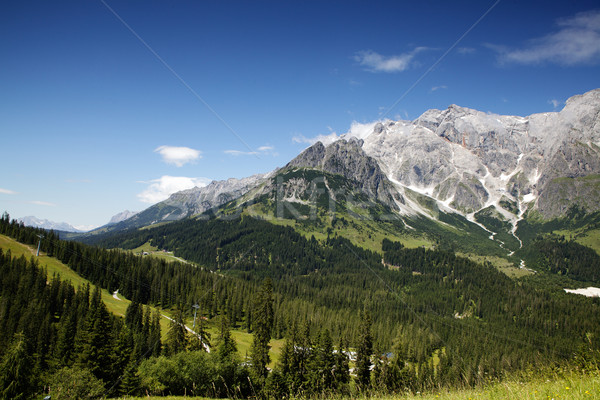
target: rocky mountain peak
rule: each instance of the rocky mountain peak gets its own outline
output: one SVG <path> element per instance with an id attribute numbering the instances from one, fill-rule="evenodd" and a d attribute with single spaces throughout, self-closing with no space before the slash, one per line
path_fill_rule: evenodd
<path id="1" fill-rule="evenodd" d="M 319 169 L 332 174 L 341 175 L 356 182 L 361 190 L 376 199 L 393 208 L 397 208 L 391 184 L 379 166 L 376 160 L 366 154 L 363 148 L 364 141 L 356 138 L 340 139 L 326 147 L 320 141 L 305 150 L 298 156 L 288 163 L 284 169 L 299 167 Z"/>
<path id="2" fill-rule="evenodd" d="M 396 183 L 401 192 L 406 188 L 432 197 L 453 210 L 469 214 L 490 206 L 496 207 L 514 221 L 520 216 L 507 214 L 500 204 L 502 197 L 519 204 L 523 211 L 532 199 L 544 197 L 544 186 L 557 177 L 580 177 L 600 172 L 598 149 L 600 142 L 600 90 L 594 90 L 583 95 L 570 97 L 562 111 L 531 115 L 526 117 L 493 114 L 453 105 L 444 110 L 428 110 L 413 122 L 402 121 L 385 127 L 378 125 L 366 139 L 363 148 L 367 154 L 375 159 L 390 180 Z M 538 207 L 547 216 L 556 215 L 544 207 Z M 562 203 L 573 199 L 565 198 Z M 546 203 L 538 201 L 537 206 Z"/>

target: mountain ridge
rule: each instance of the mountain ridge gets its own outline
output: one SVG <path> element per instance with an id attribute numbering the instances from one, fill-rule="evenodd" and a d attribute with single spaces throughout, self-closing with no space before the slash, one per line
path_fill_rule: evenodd
<path id="1" fill-rule="evenodd" d="M 379 121 L 357 137 L 347 133 L 328 145 L 318 142 L 304 150 L 281 169 L 240 179 L 212 182 L 204 188 L 195 188 L 172 194 L 169 198 L 116 225 L 112 229 L 139 227 L 176 220 L 206 212 L 239 199 L 235 204 L 241 204 L 277 189 L 269 179 L 296 168 L 307 168 L 342 176 L 352 182 L 353 191 L 361 192 L 392 210 L 400 217 L 424 216 L 440 223 L 439 213 L 457 214 L 488 232 L 493 240 L 496 234 L 494 226 L 505 226 L 506 234 L 521 242 L 515 234 L 519 222 L 531 214 L 547 219 L 563 216 L 574 203 L 589 212 L 600 211 L 600 205 L 596 201 L 600 184 L 594 177 L 600 174 L 600 88 L 570 98 L 561 111 L 535 114 L 526 117 L 494 114 L 454 105 L 444 110 L 429 109 L 413 121 Z M 310 185 L 304 180 L 285 181 L 286 199 L 299 204 L 311 196 L 304 193 Z M 296 181 L 302 186 L 293 188 Z"/>
<path id="2" fill-rule="evenodd" d="M 48 230 L 52 230 L 68 232 L 83 233 L 84 231 L 76 228 L 68 223 L 64 222 L 56 222 L 45 219 L 40 219 L 34 216 L 25 216 L 16 220 L 22 223 L 26 226 L 45 229 Z"/>

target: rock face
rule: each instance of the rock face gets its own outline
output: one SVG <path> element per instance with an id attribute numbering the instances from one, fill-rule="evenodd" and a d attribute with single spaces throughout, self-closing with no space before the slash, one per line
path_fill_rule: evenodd
<path id="1" fill-rule="evenodd" d="M 262 182 L 266 176 L 265 174 L 257 174 L 241 179 L 232 178 L 221 181 L 213 181 L 208 185 L 202 188 L 197 187 L 179 192 L 173 194 L 166 200 L 159 204 L 167 206 L 180 208 L 180 214 L 192 215 L 201 213 L 224 204 L 241 196 Z"/>
<path id="2" fill-rule="evenodd" d="M 345 178 L 355 182 L 358 189 L 373 198 L 394 209 L 398 209 L 397 202 L 402 200 L 379 166 L 376 160 L 366 154 L 362 147 L 363 141 L 352 138 L 348 140 L 339 140 L 326 147 L 320 141 L 308 148 L 285 166 L 283 170 L 296 167 L 304 167 L 318 169 L 333 174 L 341 175 Z"/>
<path id="3" fill-rule="evenodd" d="M 493 205 L 504 215 L 514 220 L 518 218 L 519 211 L 504 209 L 500 203 L 503 198 L 518 204 L 521 212 L 535 199 L 535 206 L 547 219 L 561 215 L 569 204 L 580 203 L 589 211 L 600 210 L 600 203 L 589 200 L 594 192 L 594 179 L 566 181 L 557 178 L 577 179 L 600 173 L 600 89 L 582 95 L 572 97 L 561 112 L 537 114 L 525 117 L 490 114 L 454 105 L 445 110 L 429 110 L 414 121 L 388 121 L 376 125 L 371 134 L 366 137 L 362 146 L 366 153 L 377 160 L 383 171 L 401 193 L 407 188 L 432 197 L 447 207 L 467 215 Z M 560 189 L 562 184 L 574 190 Z"/>
<path id="4" fill-rule="evenodd" d="M 122 212 L 113 216 L 110 220 L 108 224 L 109 225 L 118 223 L 126 220 L 132 217 L 138 213 L 127 210 L 126 210 Z"/>
<path id="5" fill-rule="evenodd" d="M 137 228 L 161 222 L 178 220 L 190 216 L 201 213 L 224 204 L 229 201 L 239 197 L 261 183 L 268 175 L 258 174 L 246 178 L 240 179 L 231 178 L 223 181 L 213 181 L 208 185 L 202 188 L 197 187 L 172 194 L 167 200 L 158 203 L 138 213 L 127 219 L 116 224 L 109 225 L 110 230 L 121 229 Z"/>

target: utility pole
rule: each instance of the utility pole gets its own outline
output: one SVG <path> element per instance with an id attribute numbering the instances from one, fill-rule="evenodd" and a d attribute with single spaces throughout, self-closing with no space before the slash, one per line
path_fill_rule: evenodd
<path id="1" fill-rule="evenodd" d="M 42 235 L 37 235 L 39 238 L 38 246 L 37 248 L 36 257 L 40 256 L 39 255 L 39 253 L 41 245 L 41 241 L 43 237 Z"/>

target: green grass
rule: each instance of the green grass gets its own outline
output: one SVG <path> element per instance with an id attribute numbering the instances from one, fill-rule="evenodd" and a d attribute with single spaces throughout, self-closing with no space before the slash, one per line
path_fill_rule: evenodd
<path id="1" fill-rule="evenodd" d="M 239 356 L 244 360 L 246 356 L 250 356 L 250 350 L 253 339 L 253 335 L 243 330 L 235 329 L 230 332 L 232 337 L 235 341 L 237 346 Z M 270 368 L 274 367 L 278 361 L 285 341 L 284 339 L 272 339 L 269 343 L 271 347 L 269 354 L 271 358 Z M 207 330 L 211 336 L 211 344 L 215 347 L 218 343 L 219 331 L 217 327 L 213 326 L 209 326 Z"/>
<path id="2" fill-rule="evenodd" d="M 59 276 L 61 280 L 70 282 L 76 289 L 83 285 L 89 284 L 93 287 L 94 285 L 86 279 L 80 276 L 66 265 L 55 258 L 49 257 L 41 252 L 39 257 L 37 257 L 40 267 L 46 268 L 49 278 L 55 274 Z M 101 290 L 102 299 L 109 311 L 114 314 L 123 317 L 131 301 L 119 294 L 117 300 L 105 288 Z M 4 250 L 10 249 L 13 256 L 19 257 L 23 255 L 28 258 L 35 255 L 36 250 L 33 246 L 29 246 L 18 242 L 13 239 L 0 234 L 0 247 Z M 163 317 L 160 322 L 162 335 L 165 336 L 169 325 L 169 320 Z M 169 313 L 160 310 L 164 315 Z M 153 311 L 156 309 L 151 307 Z"/>
<path id="3" fill-rule="evenodd" d="M 588 230 L 584 228 L 584 229 L 569 230 L 565 229 L 552 231 L 552 233 L 558 235 L 563 236 L 567 239 L 572 239 L 576 242 L 580 244 L 591 248 L 600 254 L 600 229 L 594 229 Z"/>
<path id="4" fill-rule="evenodd" d="M 314 236 L 316 240 L 324 241 L 327 237 L 328 228 L 332 235 L 337 235 L 346 238 L 356 245 L 365 249 L 380 253 L 382 252 L 381 244 L 384 238 L 400 242 L 407 248 L 414 248 L 423 246 L 429 248 L 433 246 L 432 242 L 422 235 L 417 235 L 410 232 L 403 232 L 393 225 L 367 219 L 356 219 L 345 213 L 336 212 L 336 221 L 334 225 L 330 216 L 319 215 L 322 224 L 312 223 L 285 218 L 276 218 L 261 204 L 255 204 L 244 211 L 243 215 L 258 216 L 267 220 L 273 224 L 290 227 L 308 239 Z"/>
<path id="5" fill-rule="evenodd" d="M 152 246 L 149 242 L 147 242 L 135 248 L 130 250 L 123 250 L 139 255 L 145 252 L 148 253 L 147 256 L 160 259 L 163 259 L 169 262 L 178 262 L 194 264 L 190 262 L 181 258 L 177 257 L 171 252 L 164 251 L 160 250 L 156 246 Z"/>
<path id="6" fill-rule="evenodd" d="M 489 262 L 501 272 L 512 278 L 516 278 L 516 279 L 531 275 L 534 273 L 531 270 L 518 268 L 520 267 L 515 265 L 515 264 L 507 259 L 501 257 L 495 256 L 483 256 L 472 254 L 457 253 L 457 255 L 463 257 L 468 258 L 480 264 L 484 264 L 486 261 Z"/>
<path id="7" fill-rule="evenodd" d="M 539 379 L 526 382 L 512 381 L 500 383 L 496 383 L 484 388 L 457 390 L 439 390 L 427 393 L 421 393 L 402 395 L 375 395 L 368 397 L 361 396 L 355 397 L 328 396 L 316 397 L 316 399 L 363 400 L 371 399 L 377 400 L 487 400 L 587 400 L 600 399 L 600 378 L 597 374 L 585 376 L 576 375 L 568 377 L 549 380 Z M 184 399 L 184 397 L 167 396 L 167 397 L 129 397 L 125 399 L 144 399 L 177 400 Z M 190 400 L 208 400 L 203 397 L 185 397 Z"/>
<path id="8" fill-rule="evenodd" d="M 45 267 L 49 278 L 55 274 L 59 276 L 61 280 L 70 282 L 76 289 L 81 286 L 89 283 L 93 287 L 89 281 L 80 276 L 66 265 L 55 258 L 48 256 L 41 252 L 39 257 L 37 257 L 40 267 Z M 13 256 L 19 257 L 23 255 L 27 258 L 35 256 L 36 250 L 33 246 L 24 245 L 6 236 L 0 235 L 0 247 L 3 249 L 10 249 Z M 111 293 L 102 288 L 102 299 L 110 312 L 117 315 L 124 316 L 130 301 L 119 295 L 120 300 L 116 300 Z"/>
<path id="9" fill-rule="evenodd" d="M 426 400 L 457 400 L 478 399 L 501 400 L 509 399 L 516 400 L 547 400 L 552 399 L 556 400 L 563 399 L 575 400 L 594 399 L 600 399 L 600 377 L 596 376 L 575 376 L 553 380 L 535 380 L 528 382 L 508 381 L 510 382 L 497 383 L 485 388 L 458 390 L 441 390 L 433 393 L 402 396 L 374 397 L 383 400 L 398 400 L 402 399 L 411 400 L 417 399 Z"/>
<path id="10" fill-rule="evenodd" d="M 61 280 L 70 282 L 76 289 L 81 286 L 87 284 L 93 285 L 87 280 L 80 276 L 66 265 L 54 258 L 41 253 L 39 257 L 37 257 L 40 267 L 46 267 L 49 278 L 55 274 L 59 276 Z M 0 234 L 0 247 L 3 251 L 10 250 L 13 256 L 19 257 L 23 255 L 28 258 L 35 256 L 36 249 L 32 246 L 29 246 L 18 242 L 13 239 Z M 119 300 L 115 299 L 111 293 L 104 289 L 101 290 L 102 299 L 106 305 L 108 310 L 115 315 L 124 316 L 130 301 L 120 294 L 117 295 Z M 237 343 L 239 355 L 243 358 L 250 353 L 250 348 L 252 341 L 252 334 L 246 332 L 241 330 L 232 330 L 231 333 Z M 274 340 L 270 342 L 271 348 L 270 353 L 272 361 L 270 365 L 272 368 L 278 360 L 285 340 Z M 170 320 L 163 316 L 160 321 L 163 340 L 166 338 L 166 334 L 170 325 Z M 214 339 L 210 343 L 217 344 L 218 330 L 213 323 L 209 322 L 208 330 Z M 170 310 L 166 310 L 158 309 L 160 313 L 168 316 L 172 316 Z M 140 247 L 149 250 L 151 246 L 144 245 Z M 190 327 L 192 323 L 191 319 L 185 323 Z M 157 308 L 150 307 L 153 312 Z"/>

